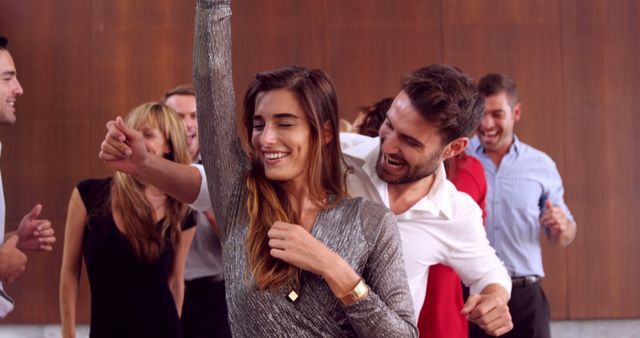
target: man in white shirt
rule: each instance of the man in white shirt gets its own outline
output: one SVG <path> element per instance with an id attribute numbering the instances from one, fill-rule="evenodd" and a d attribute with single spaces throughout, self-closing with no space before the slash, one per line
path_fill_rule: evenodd
<path id="1" fill-rule="evenodd" d="M 380 130 L 380 139 L 352 136 L 345 136 L 341 141 L 348 161 L 355 173 L 348 178 L 348 188 L 351 196 L 363 196 L 385 205 L 396 215 L 402 238 L 406 267 L 416 312 L 420 312 L 426 291 L 427 274 L 430 265 L 444 263 L 452 266 L 475 294 L 469 298 L 461 312 L 491 335 L 500 335 L 512 329 L 512 323 L 507 304 L 511 288 L 511 279 L 488 243 L 482 224 L 482 211 L 468 195 L 458 192 L 446 178 L 442 162 L 464 150 L 468 142 L 467 135 L 476 128 L 483 112 L 483 105 L 472 80 L 452 67 L 441 65 L 433 65 L 413 72 L 405 80 L 388 113 L 387 119 Z M 100 157 L 116 169 L 133 168 L 134 174 L 185 201 L 192 201 L 195 209 L 211 208 L 202 168 L 185 168 L 161 159 L 148 157 L 141 160 L 137 151 L 132 154 L 133 144 L 139 143 L 140 135 L 127 127 L 119 119 L 108 123 L 109 131 L 102 145 Z M 201 188 L 197 200 L 194 189 L 198 184 Z"/>
<path id="2" fill-rule="evenodd" d="M 387 206 L 396 216 L 403 243 L 405 262 L 416 313 L 420 312 L 425 296 L 429 266 L 440 263 L 452 266 L 475 295 L 469 298 L 462 311 L 489 333 L 497 336 L 512 329 L 511 319 L 506 306 L 511 288 L 511 278 L 489 244 L 482 223 L 482 212 L 475 202 L 466 194 L 459 192 L 446 178 L 443 161 L 463 151 L 468 143 L 467 135 L 476 127 L 483 113 L 483 106 L 472 80 L 451 67 L 443 65 L 432 65 L 412 72 L 404 79 L 400 93 L 395 98 L 380 129 L 380 138 L 374 138 L 353 134 L 341 134 L 342 149 L 355 173 L 348 178 L 348 191 L 355 196 L 364 196 Z"/>
<path id="3" fill-rule="evenodd" d="M 38 204 L 24 216 L 15 232 L 7 233 L 5 242 L 5 203 L 1 175 L 0 176 L 0 300 L 0 318 L 4 318 L 14 308 L 13 301 L 3 290 L 2 283 L 14 281 L 25 268 L 27 261 L 27 256 L 20 250 L 41 251 L 51 251 L 55 241 L 54 232 L 49 221 L 37 219 L 42 209 L 42 205 Z M 22 95 L 23 90 L 17 78 L 14 62 L 8 50 L 8 40 L 0 34 L 0 125 L 12 125 L 16 122 L 15 105 L 18 96 Z M 3 146 L 0 142 L 0 155 Z"/>

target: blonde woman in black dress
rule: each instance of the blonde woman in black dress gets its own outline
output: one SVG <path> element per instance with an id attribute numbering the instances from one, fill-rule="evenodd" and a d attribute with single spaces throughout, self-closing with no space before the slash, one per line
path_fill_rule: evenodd
<path id="1" fill-rule="evenodd" d="M 154 186 L 142 183 L 127 174 L 117 173 L 111 178 L 86 180 L 79 183 L 71 196 L 66 224 L 64 250 L 60 284 L 60 306 L 63 337 L 75 337 L 75 317 L 82 257 L 85 261 L 91 292 L 91 320 L 90 337 L 165 337 L 169 338 L 182 337 L 179 317 L 183 294 L 183 273 L 188 249 L 195 230 L 195 221 L 185 204 L 169 196 Z M 186 146 L 186 133 L 182 122 L 174 111 L 160 103 L 147 103 L 136 108 L 127 116 L 127 125 L 141 132 L 147 152 L 178 163 L 186 164 L 192 161 Z"/>

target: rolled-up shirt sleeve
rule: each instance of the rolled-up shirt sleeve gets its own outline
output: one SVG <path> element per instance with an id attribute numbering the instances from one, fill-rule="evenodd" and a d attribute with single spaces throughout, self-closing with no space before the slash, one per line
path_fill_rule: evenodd
<path id="1" fill-rule="evenodd" d="M 460 218 L 459 221 L 469 224 L 465 233 L 453 247 L 450 252 L 444 264 L 451 266 L 459 275 L 464 284 L 470 287 L 470 293 L 480 293 L 484 288 L 490 284 L 498 284 L 504 287 L 510 295 L 512 286 L 511 279 L 503 263 L 498 257 L 488 241 L 482 222 L 482 216 L 480 208 L 474 208 Z"/>
<path id="2" fill-rule="evenodd" d="M 211 200 L 207 186 L 207 180 L 204 168 L 201 164 L 192 164 L 193 167 L 197 168 L 200 174 L 201 179 L 201 183 L 199 192 L 196 200 L 192 202 L 189 206 L 193 209 L 202 212 L 208 210 L 212 208 Z"/>

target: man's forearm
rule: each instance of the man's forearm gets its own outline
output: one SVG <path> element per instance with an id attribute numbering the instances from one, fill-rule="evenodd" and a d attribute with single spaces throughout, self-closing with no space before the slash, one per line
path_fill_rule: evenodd
<path id="1" fill-rule="evenodd" d="M 149 156 L 146 162 L 134 176 L 141 181 L 154 186 L 165 192 L 175 198 L 185 203 L 190 203 L 194 201 L 200 192 L 201 178 L 199 171 L 190 165 L 176 163 L 157 156 Z"/>

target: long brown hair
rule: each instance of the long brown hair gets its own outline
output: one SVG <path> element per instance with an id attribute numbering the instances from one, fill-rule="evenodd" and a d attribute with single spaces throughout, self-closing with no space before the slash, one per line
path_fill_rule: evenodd
<path id="1" fill-rule="evenodd" d="M 263 166 L 250 142 L 257 97 L 262 93 L 278 89 L 288 90 L 294 95 L 309 121 L 311 133 L 309 148 L 308 185 L 311 200 L 322 208 L 331 207 L 346 195 L 344 176 L 342 172 L 343 159 L 339 143 L 338 113 L 337 100 L 333 84 L 326 73 L 320 70 L 297 66 L 290 66 L 285 68 L 257 74 L 247 90 L 244 100 L 243 128 L 243 138 L 251 163 L 251 168 L 245 177 L 245 182 L 248 190 L 247 205 L 250 221 L 247 238 L 245 242 L 249 266 L 258 289 L 263 290 L 280 286 L 289 283 L 298 284 L 299 269 L 271 256 L 267 233 L 272 224 L 277 221 L 300 223 L 280 182 L 269 180 L 265 175 Z M 332 136 L 331 142 L 323 144 L 323 125 L 330 123 Z"/>
<path id="2" fill-rule="evenodd" d="M 112 185 L 113 211 L 118 213 L 122 219 L 125 236 L 131 244 L 137 257 L 148 262 L 154 262 L 163 251 L 167 235 L 174 248 L 179 243 L 181 226 L 188 210 L 187 205 L 167 195 L 165 216 L 158 225 L 154 220 L 153 207 L 144 195 L 144 184 L 129 175 L 118 172 L 114 176 Z M 159 130 L 163 135 L 171 150 L 164 158 L 183 164 L 191 164 L 191 158 L 186 145 L 186 132 L 183 123 L 172 109 L 158 102 L 152 102 L 143 104 L 133 109 L 126 118 L 127 125 L 131 128 L 138 129 L 145 123 Z"/>

